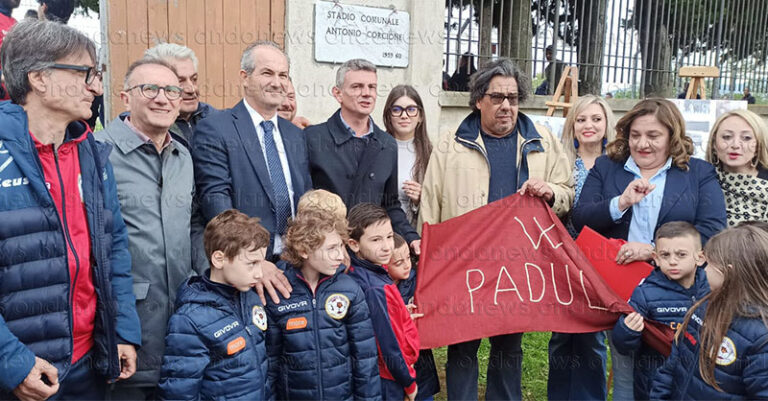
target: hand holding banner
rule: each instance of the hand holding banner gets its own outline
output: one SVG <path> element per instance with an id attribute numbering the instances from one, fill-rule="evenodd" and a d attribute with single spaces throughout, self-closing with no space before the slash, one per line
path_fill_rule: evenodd
<path id="1" fill-rule="evenodd" d="M 603 280 L 571 238 L 562 224 L 547 205 L 540 199 L 516 194 L 437 225 L 424 224 L 422 250 L 415 302 L 424 316 L 416 321 L 420 334 L 422 348 L 432 348 L 474 339 L 503 334 L 532 331 L 591 332 L 612 328 L 619 315 L 633 311 Z"/>

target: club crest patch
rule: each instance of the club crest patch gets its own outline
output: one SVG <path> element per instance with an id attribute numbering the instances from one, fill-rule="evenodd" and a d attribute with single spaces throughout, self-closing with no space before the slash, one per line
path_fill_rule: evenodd
<path id="1" fill-rule="evenodd" d="M 737 357 L 737 353 L 735 345 L 732 340 L 728 337 L 724 337 L 723 341 L 720 346 L 717 355 L 716 360 L 716 364 L 722 366 L 727 366 L 731 364 L 735 361 Z"/>
<path id="2" fill-rule="evenodd" d="M 349 299 L 345 295 L 336 293 L 329 296 L 326 300 L 325 305 L 325 309 L 327 314 L 334 319 L 338 320 L 343 319 L 346 315 L 349 308 L 350 303 Z"/>
<path id="3" fill-rule="evenodd" d="M 263 307 L 256 305 L 258 306 L 253 306 L 252 311 L 252 318 L 253 324 L 263 331 L 267 330 L 267 319 L 265 311 Z"/>

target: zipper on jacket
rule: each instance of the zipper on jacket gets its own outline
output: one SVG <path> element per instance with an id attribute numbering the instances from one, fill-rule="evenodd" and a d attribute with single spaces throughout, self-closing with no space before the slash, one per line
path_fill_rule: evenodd
<path id="1" fill-rule="evenodd" d="M 317 311 L 317 295 L 320 289 L 320 285 L 325 281 L 327 281 L 334 276 L 329 276 L 319 280 L 315 291 L 313 291 L 309 283 L 301 276 L 297 275 L 310 291 L 312 295 L 313 325 L 313 331 L 315 338 L 317 361 L 318 365 L 317 366 L 319 399 L 324 399 L 323 388 L 322 361 L 320 347 L 319 329 L 318 325 L 319 319 Z"/>
<path id="2" fill-rule="evenodd" d="M 520 175 L 522 163 L 522 159 L 527 156 L 524 152 L 524 150 L 525 146 L 535 140 L 537 140 L 537 138 L 530 138 L 532 139 L 525 140 L 520 147 L 520 157 L 518 161 L 517 159 L 517 183 L 518 189 L 520 188 L 522 184 L 520 181 Z"/>
<path id="3" fill-rule="evenodd" d="M 70 288 L 70 308 L 74 308 L 74 297 L 77 280 L 79 275 L 80 265 L 79 258 L 70 235 L 66 212 L 65 190 L 63 180 L 60 169 L 57 149 L 52 144 L 51 146 L 53 151 L 57 174 L 61 190 L 62 225 L 65 238 L 73 254 L 76 265 L 75 275 Z M 74 322 L 71 320 L 71 330 L 73 330 Z M 67 270 L 69 271 L 69 266 L 67 266 Z"/>

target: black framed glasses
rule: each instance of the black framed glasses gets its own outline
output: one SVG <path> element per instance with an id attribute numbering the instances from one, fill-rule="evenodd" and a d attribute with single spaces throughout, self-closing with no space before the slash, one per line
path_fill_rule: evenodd
<path id="1" fill-rule="evenodd" d="M 132 87 L 126 89 L 125 91 L 128 92 L 139 87 L 141 95 L 149 99 L 155 99 L 159 94 L 161 90 L 165 93 L 166 98 L 169 100 L 176 100 L 180 98 L 183 90 L 178 86 L 172 85 L 164 86 L 164 87 L 154 84 L 139 84 Z"/>
<path id="2" fill-rule="evenodd" d="M 506 98 L 511 106 L 517 105 L 519 101 L 518 94 L 514 93 L 515 94 L 506 94 L 494 92 L 495 93 L 485 93 L 485 96 L 489 97 L 492 104 L 497 105 L 501 105 Z"/>
<path id="3" fill-rule="evenodd" d="M 404 107 L 398 106 L 391 106 L 390 111 L 391 116 L 396 117 L 401 117 L 404 111 L 409 117 L 414 117 L 418 116 L 420 110 L 417 106 L 413 105 L 413 106 Z"/>
<path id="4" fill-rule="evenodd" d="M 103 71 L 96 68 L 97 67 L 92 67 L 79 65 L 62 64 L 56 63 L 48 67 L 53 69 L 68 70 L 78 71 L 81 72 L 85 72 L 85 83 L 90 86 L 96 78 L 102 81 Z"/>

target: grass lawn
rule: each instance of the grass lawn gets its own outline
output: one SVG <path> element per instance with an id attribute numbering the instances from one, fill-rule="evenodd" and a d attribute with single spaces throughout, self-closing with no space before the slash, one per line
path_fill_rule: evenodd
<path id="1" fill-rule="evenodd" d="M 523 334 L 522 346 L 524 357 L 523 361 L 522 384 L 523 399 L 529 401 L 547 400 L 548 352 L 548 344 L 551 334 L 547 332 L 543 333 L 534 332 Z M 483 399 L 485 393 L 486 371 L 489 358 L 490 345 L 487 339 L 483 339 L 478 353 L 479 371 L 479 396 Z M 447 347 L 443 347 L 433 350 L 441 386 L 441 391 L 434 400 L 447 401 L 445 383 L 445 365 L 447 358 Z M 610 352 L 607 364 L 610 368 Z"/>

